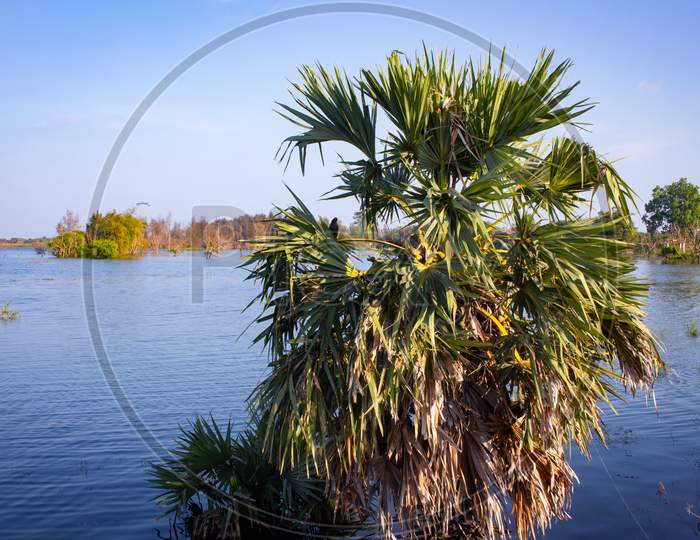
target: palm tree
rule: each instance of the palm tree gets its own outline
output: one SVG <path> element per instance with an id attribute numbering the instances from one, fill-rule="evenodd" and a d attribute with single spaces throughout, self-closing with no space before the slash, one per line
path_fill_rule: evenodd
<path id="1" fill-rule="evenodd" d="M 280 155 L 287 163 L 296 151 L 304 173 L 308 148 L 330 142 L 347 143 L 359 157 L 341 160 L 334 197 L 355 197 L 367 238 L 334 237 L 299 199 L 275 218 L 275 234 L 258 242 L 246 265 L 261 287 L 260 340 L 270 352 L 269 372 L 251 397 L 251 407 L 260 417 L 266 453 L 283 470 L 310 462 L 310 471 L 324 479 L 338 512 L 374 518 L 385 536 L 458 536 L 472 533 L 490 538 L 506 533 L 511 523 L 521 539 L 548 528 L 554 518 L 566 518 L 575 475 L 565 456 L 573 443 L 586 454 L 594 436 L 604 440 L 600 409 L 622 390 L 649 392 L 663 366 L 653 337 L 643 321 L 643 301 L 648 287 L 633 276 L 634 266 L 613 230 L 622 223 L 629 224 L 633 192 L 612 166 L 587 145 L 565 137 L 551 137 L 552 129 L 574 123 L 592 106 L 585 100 L 568 103 L 575 86 L 562 82 L 571 62 L 554 63 L 552 52 L 543 52 L 525 81 L 512 77 L 503 61 L 458 64 L 453 55 L 425 53 L 414 60 L 392 53 L 383 69 L 364 70 L 354 79 L 338 69 L 302 67 L 291 105 L 280 104 L 281 114 L 301 129 L 282 144 Z M 397 219 L 411 232 L 402 244 L 375 239 L 377 224 Z M 590 217 L 588 203 L 597 191 L 606 194 L 609 215 Z M 389 123 L 388 133 L 378 133 L 378 125 Z"/>
<path id="2" fill-rule="evenodd" d="M 299 468 L 288 469 L 282 473 L 262 450 L 262 439 L 253 422 L 235 437 L 230 421 L 224 430 L 212 419 L 200 418 L 195 419 L 187 429 L 183 429 L 171 459 L 163 463 L 153 465 L 151 469 L 151 483 L 159 492 L 156 501 L 175 522 L 175 526 L 182 524 L 188 537 L 194 540 L 227 540 L 233 538 L 247 538 L 266 539 L 295 538 L 309 534 L 320 536 L 328 532 L 321 523 L 332 523 L 333 512 L 324 495 L 324 482 L 317 478 L 311 478 Z M 332 533 L 353 532 L 358 525 L 347 522 L 333 524 Z"/>

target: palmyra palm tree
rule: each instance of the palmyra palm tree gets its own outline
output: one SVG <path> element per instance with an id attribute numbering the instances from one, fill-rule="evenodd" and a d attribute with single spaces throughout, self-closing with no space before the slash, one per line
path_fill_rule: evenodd
<path id="1" fill-rule="evenodd" d="M 337 69 L 302 67 L 291 105 L 280 105 L 282 114 L 301 129 L 280 147 L 286 162 L 297 152 L 303 174 L 309 146 L 346 142 L 359 156 L 341 160 L 334 197 L 355 197 L 359 202 L 359 214 L 370 232 L 366 238 L 336 238 L 320 224 L 300 199 L 277 215 L 275 235 L 260 241 L 247 264 L 262 288 L 261 340 L 270 352 L 270 369 L 249 402 L 260 420 L 270 458 L 283 469 L 306 463 L 310 472 L 323 477 L 338 510 L 373 517 L 385 536 L 499 536 L 513 526 L 520 539 L 535 534 L 566 515 L 575 475 L 565 456 L 573 444 L 586 454 L 594 437 L 604 438 L 600 409 L 622 390 L 648 392 L 663 366 L 654 338 L 643 322 L 643 300 L 648 287 L 633 276 L 634 266 L 613 231 L 620 222 L 629 223 L 633 192 L 612 166 L 585 144 L 551 134 L 554 128 L 571 125 L 592 106 L 587 101 L 567 102 L 576 85 L 562 84 L 571 62 L 553 63 L 553 53 L 543 52 L 525 81 L 511 76 L 504 61 L 457 64 L 453 55 L 425 53 L 414 60 L 392 53 L 383 69 L 364 70 L 354 79 Z M 402 245 L 376 239 L 371 231 L 386 220 L 398 220 L 412 231 Z M 589 218 L 594 193 L 605 193 L 608 206 L 604 215 Z M 378 125 L 389 125 L 387 133 L 378 133 Z"/>

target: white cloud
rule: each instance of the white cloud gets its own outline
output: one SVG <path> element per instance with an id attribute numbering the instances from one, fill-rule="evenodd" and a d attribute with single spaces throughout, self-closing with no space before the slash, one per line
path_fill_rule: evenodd
<path id="1" fill-rule="evenodd" d="M 643 80 L 636 85 L 638 90 L 644 93 L 650 93 L 655 94 L 661 91 L 662 86 L 660 82 L 656 82 Z"/>

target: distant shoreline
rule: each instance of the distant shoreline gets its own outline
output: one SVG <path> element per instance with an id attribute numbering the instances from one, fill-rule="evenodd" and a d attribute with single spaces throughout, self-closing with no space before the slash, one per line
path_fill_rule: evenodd
<path id="1" fill-rule="evenodd" d="M 10 242 L 0 242 L 0 247 L 6 248 L 17 247 L 48 247 L 48 240 L 39 240 L 35 241 L 16 242 L 18 243 Z"/>
<path id="2" fill-rule="evenodd" d="M 0 248 L 24 248 L 47 247 L 48 242 L 41 242 L 37 241 L 36 243 L 4 243 L 0 242 Z M 193 247 L 187 246 L 179 253 L 194 251 L 206 251 L 206 247 Z M 158 252 L 169 253 L 166 248 L 161 248 L 158 250 L 148 248 L 144 249 L 143 253 L 148 254 L 152 254 Z M 225 248 L 223 251 L 248 251 L 250 250 L 244 247 L 233 247 L 229 248 Z"/>

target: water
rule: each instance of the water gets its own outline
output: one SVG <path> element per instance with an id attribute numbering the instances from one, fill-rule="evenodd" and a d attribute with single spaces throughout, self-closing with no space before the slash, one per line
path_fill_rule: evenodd
<path id="1" fill-rule="evenodd" d="M 687 504 L 693 505 L 695 514 L 700 515 L 700 339 L 687 336 L 687 325 L 694 322 L 700 326 L 700 266 L 679 266 L 640 262 L 637 273 L 651 283 L 648 311 L 648 324 L 666 347 L 663 356 L 668 368 L 668 374 L 657 383 L 655 391 L 657 408 L 640 396 L 615 405 L 619 415 L 607 414 L 608 449 L 596 446 L 589 461 L 579 455 L 573 456 L 573 464 L 581 483 L 575 490 L 571 521 L 558 523 L 547 536 L 547 540 L 590 538 L 631 539 L 669 539 L 700 538 L 700 518 L 692 516 L 685 510 Z"/>
<path id="2" fill-rule="evenodd" d="M 155 458 L 124 416 L 106 384 L 92 347 L 83 303 L 81 261 L 38 258 L 31 249 L 0 249 L 0 304 L 10 301 L 21 318 L 0 325 L 0 538 L 93 539 L 156 538 L 156 528 L 166 533 L 168 522 L 159 519 L 146 478 L 147 464 Z M 206 269 L 204 304 L 191 303 L 191 256 L 146 257 L 133 261 L 94 261 L 95 300 L 101 332 L 115 373 L 144 423 L 159 440 L 171 447 L 179 425 L 198 413 L 243 424 L 244 401 L 264 370 L 265 354 L 250 346 L 253 330 L 244 332 L 253 314 L 240 312 L 255 293 L 243 271 L 228 267 Z M 609 449 L 595 447 L 591 462 L 574 453 L 572 460 L 582 483 L 575 489 L 571 521 L 558 523 L 546 539 L 599 538 L 624 539 L 700 538 L 699 520 L 683 510 L 690 503 L 700 515 L 700 339 L 686 336 L 686 324 L 700 321 L 700 268 L 640 263 L 639 273 L 652 282 L 649 324 L 666 345 L 665 359 L 673 371 L 656 385 L 658 411 L 641 396 L 618 407 L 619 416 L 606 415 Z"/>

